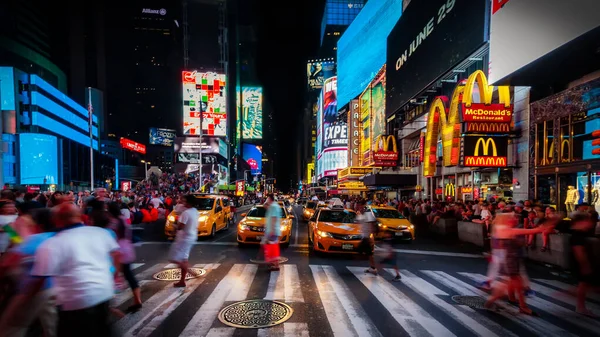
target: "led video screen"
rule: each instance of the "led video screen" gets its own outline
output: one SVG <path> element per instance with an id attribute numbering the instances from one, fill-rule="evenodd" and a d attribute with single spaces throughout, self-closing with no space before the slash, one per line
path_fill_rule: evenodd
<path id="1" fill-rule="evenodd" d="M 202 124 L 202 136 L 227 136 L 226 88 L 226 75 L 212 72 L 182 71 L 183 93 L 183 135 L 200 135 L 200 124 Z M 202 123 L 200 123 L 200 116 L 202 113 Z"/>
<path id="2" fill-rule="evenodd" d="M 380 1 L 369 1 L 364 7 L 353 22 L 343 34 L 338 42 L 337 58 L 338 62 L 337 68 L 338 74 L 338 106 L 343 106 L 359 95 L 368 85 L 386 61 L 387 38 L 402 14 L 402 0 L 384 0 Z"/>
<path id="3" fill-rule="evenodd" d="M 149 144 L 154 145 L 169 146 L 167 147 L 173 146 L 174 140 L 176 136 L 176 131 L 171 129 L 157 128 L 149 128 Z"/>
<path id="4" fill-rule="evenodd" d="M 262 87 L 242 87 L 241 104 L 240 103 L 240 88 L 237 89 L 237 106 L 241 125 L 238 125 L 242 133 L 242 139 L 262 139 L 263 135 L 263 115 L 262 105 L 263 91 Z"/>
<path id="5" fill-rule="evenodd" d="M 58 149 L 57 138 L 51 135 L 32 133 L 21 133 L 19 136 L 19 155 L 20 183 L 24 185 L 29 184 L 58 184 Z"/>
<path id="6" fill-rule="evenodd" d="M 243 146 L 243 159 L 248 163 L 251 168 L 251 172 L 253 175 L 262 173 L 262 147 L 257 145 L 244 143 Z"/>

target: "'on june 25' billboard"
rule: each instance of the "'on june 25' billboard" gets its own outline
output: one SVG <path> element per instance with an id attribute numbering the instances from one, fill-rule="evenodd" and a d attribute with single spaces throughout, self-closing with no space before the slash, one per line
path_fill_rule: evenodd
<path id="1" fill-rule="evenodd" d="M 243 87 L 241 95 L 241 105 L 240 102 L 240 89 L 238 86 L 237 91 L 237 100 L 236 98 L 238 113 L 238 121 L 239 121 L 237 129 L 238 137 L 241 130 L 243 139 L 262 139 L 263 135 L 263 110 L 262 105 L 263 95 L 263 91 L 262 87 Z"/>
<path id="2" fill-rule="evenodd" d="M 173 146 L 174 141 L 176 136 L 176 131 L 171 129 L 159 128 L 149 128 L 149 144 L 152 145 Z"/>
<path id="3" fill-rule="evenodd" d="M 336 62 L 332 60 L 312 60 L 307 63 L 307 79 L 309 90 L 317 90 L 322 88 L 326 79 L 336 76 Z"/>
<path id="4" fill-rule="evenodd" d="M 202 135 L 207 136 L 227 136 L 226 86 L 226 75 L 212 72 L 182 71 L 183 93 L 183 135 L 200 135 L 200 117 L 202 114 Z"/>
<path id="5" fill-rule="evenodd" d="M 252 144 L 243 143 L 243 158 L 249 165 L 251 169 L 251 172 L 253 175 L 262 173 L 262 147 Z"/>

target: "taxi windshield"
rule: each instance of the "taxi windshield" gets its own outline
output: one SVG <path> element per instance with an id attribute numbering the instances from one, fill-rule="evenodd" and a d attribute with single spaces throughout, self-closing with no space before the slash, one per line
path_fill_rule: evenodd
<path id="1" fill-rule="evenodd" d="M 247 217 L 266 218 L 266 209 L 263 207 L 258 207 L 260 208 L 255 208 L 249 211 L 249 212 L 247 215 Z M 281 210 L 280 216 L 281 218 L 285 218 L 285 213 L 282 211 Z"/>
<path id="2" fill-rule="evenodd" d="M 208 198 L 202 197 L 204 198 L 197 198 L 196 204 L 196 208 L 201 211 L 212 210 L 215 201 L 216 200 L 212 198 Z"/>
<path id="3" fill-rule="evenodd" d="M 306 204 L 306 208 L 311 209 L 315 209 L 316 205 L 316 203 L 314 202 L 309 202 Z"/>
<path id="4" fill-rule="evenodd" d="M 405 218 L 399 211 L 390 209 L 375 209 L 373 208 L 372 210 L 376 218 L 397 219 L 405 219 Z"/>
<path id="5" fill-rule="evenodd" d="M 326 222 L 349 223 L 353 223 L 355 219 L 356 213 L 345 210 L 336 211 L 334 210 L 321 210 L 319 216 L 318 221 Z"/>

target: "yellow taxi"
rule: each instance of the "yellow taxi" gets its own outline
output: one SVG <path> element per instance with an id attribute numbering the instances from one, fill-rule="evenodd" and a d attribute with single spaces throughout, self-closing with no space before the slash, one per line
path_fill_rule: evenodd
<path id="1" fill-rule="evenodd" d="M 247 244 L 259 244 L 263 238 L 265 229 L 266 215 L 266 209 L 261 205 L 257 205 L 251 209 L 248 213 L 241 214 L 242 218 L 237 227 L 237 241 L 240 246 Z M 290 214 L 282 207 L 281 218 L 281 235 L 279 239 L 280 243 L 285 247 L 289 246 L 292 233 L 292 228 L 294 216 Z"/>
<path id="2" fill-rule="evenodd" d="M 372 212 L 378 222 L 379 232 L 376 238 L 383 238 L 386 232 L 390 233 L 394 239 L 398 239 L 411 241 L 415 239 L 414 227 L 398 210 L 392 207 L 382 206 L 369 206 L 366 210 Z"/>
<path id="3" fill-rule="evenodd" d="M 196 207 L 199 213 L 198 224 L 198 237 L 208 236 L 213 237 L 215 236 L 217 231 L 227 230 L 232 220 L 231 217 L 230 204 L 224 205 L 224 198 L 220 196 L 204 195 L 195 195 L 196 199 Z M 176 234 L 178 215 L 176 211 L 172 211 L 166 219 L 165 228 L 165 234 L 168 239 L 173 239 Z"/>
<path id="4" fill-rule="evenodd" d="M 318 203 L 314 201 L 307 201 L 306 205 L 303 208 L 303 215 L 302 215 L 304 220 L 307 221 L 314 215 L 318 205 Z"/>
<path id="5" fill-rule="evenodd" d="M 330 208 L 326 207 L 321 209 L 309 220 L 308 229 L 309 246 L 316 252 L 349 253 L 356 253 L 363 237 L 360 224 L 355 223 L 356 213 L 351 210 L 345 209 L 342 207 L 334 207 Z"/>

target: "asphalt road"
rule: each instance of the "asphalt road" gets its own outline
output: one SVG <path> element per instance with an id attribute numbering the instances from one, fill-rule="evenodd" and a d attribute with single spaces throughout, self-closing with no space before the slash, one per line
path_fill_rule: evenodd
<path id="1" fill-rule="evenodd" d="M 306 224 L 297 215 L 290 247 L 282 250 L 281 255 L 287 259 L 280 272 L 269 273 L 263 266 L 249 262 L 260 254 L 258 247 L 242 248 L 237 247 L 235 228 L 218 233 L 214 239 L 200 239 L 191 251 L 190 264 L 207 271 L 206 275 L 189 282 L 186 290 L 173 288 L 172 283 L 153 279 L 154 274 L 172 267 L 167 260 L 170 243 L 161 233 L 163 223 L 147 224 L 143 242 L 138 244 L 135 272 L 142 282 L 143 310 L 115 321 L 115 328 L 125 336 L 400 336 L 550 336 L 569 335 L 592 336 L 600 334 L 600 320 L 582 316 L 574 312 L 574 297 L 571 293 L 573 282 L 568 275 L 546 266 L 528 265 L 528 271 L 536 294 L 528 299 L 528 303 L 541 317 L 530 317 L 518 313 L 518 307 L 503 303 L 499 312 L 492 312 L 457 304 L 456 300 L 463 299 L 476 307 L 488 294 L 475 287 L 477 281 L 483 278 L 487 270 L 487 260 L 476 247 L 446 240 L 441 241 L 424 233 L 411 243 L 398 243 L 395 247 L 402 276 L 402 282 L 391 282 L 392 274 L 385 269 L 377 276 L 363 273 L 368 261 L 359 256 L 339 255 L 316 255 L 309 251 Z M 218 316 L 222 309 L 236 302 L 255 299 L 279 300 L 293 308 L 293 315 L 283 324 L 261 329 L 247 329 L 230 327 L 222 323 Z M 268 310 L 251 304 L 247 313 L 241 314 L 233 309 L 225 318 L 239 322 L 258 322 L 265 318 L 277 316 L 281 310 Z M 132 303 L 129 290 L 116 295 L 114 305 L 122 310 Z M 589 308 L 600 313 L 600 296 L 590 298 Z M 300 215 L 300 208 L 295 208 L 295 214 Z"/>

